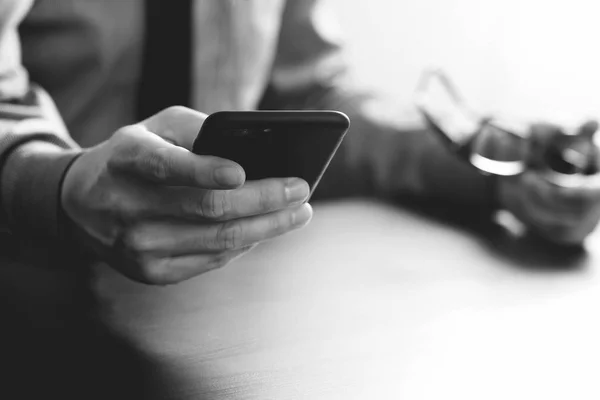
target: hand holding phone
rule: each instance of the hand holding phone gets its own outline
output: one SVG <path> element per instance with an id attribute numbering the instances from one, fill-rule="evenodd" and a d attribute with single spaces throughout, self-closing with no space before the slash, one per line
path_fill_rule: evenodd
<path id="1" fill-rule="evenodd" d="M 309 194 L 308 184 L 300 179 L 266 179 L 246 183 L 243 169 L 234 162 L 216 157 L 194 155 L 187 150 L 206 118 L 205 114 L 181 107 L 171 107 L 137 124 L 118 129 L 106 142 L 87 151 L 71 165 L 63 182 L 60 201 L 66 216 L 65 237 L 130 278 L 149 284 L 165 284 L 176 283 L 227 264 L 260 243 L 305 226 L 313 215 L 309 204 L 304 204 Z"/>

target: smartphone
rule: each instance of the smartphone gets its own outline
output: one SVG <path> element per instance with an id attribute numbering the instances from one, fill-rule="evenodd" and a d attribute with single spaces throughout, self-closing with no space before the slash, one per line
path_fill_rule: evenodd
<path id="1" fill-rule="evenodd" d="M 311 196 L 340 145 L 350 125 L 349 119 L 345 114 L 335 111 L 223 111 L 208 115 L 193 145 L 193 153 L 201 155 L 211 155 L 235 161 L 244 168 L 247 180 L 281 177 L 298 177 L 303 179 L 309 184 Z"/>

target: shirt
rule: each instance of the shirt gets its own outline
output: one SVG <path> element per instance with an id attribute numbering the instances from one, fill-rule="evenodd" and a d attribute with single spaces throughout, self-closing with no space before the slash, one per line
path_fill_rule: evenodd
<path id="1" fill-rule="evenodd" d="M 192 14 L 192 107 L 206 113 L 222 110 L 283 109 L 336 109 L 350 115 L 352 127 L 319 186 L 316 197 L 362 194 L 388 197 L 405 194 L 453 199 L 481 206 L 486 202 L 483 179 L 464 166 L 454 163 L 436 137 L 421 127 L 408 129 L 394 122 L 393 113 L 383 113 L 376 96 L 362 93 L 353 87 L 343 49 L 343 41 L 333 22 L 333 13 L 326 2 L 313 0 L 194 0 Z M 135 108 L 145 34 L 143 12 L 144 0 L 0 0 L 0 127 L 1 207 L 8 230 L 49 239 L 56 238 L 59 231 L 60 185 L 69 165 L 81 150 L 107 139 L 118 128 L 135 122 Z M 5 162 L 19 145 L 30 140 L 47 141 L 46 150 L 14 162 Z"/>

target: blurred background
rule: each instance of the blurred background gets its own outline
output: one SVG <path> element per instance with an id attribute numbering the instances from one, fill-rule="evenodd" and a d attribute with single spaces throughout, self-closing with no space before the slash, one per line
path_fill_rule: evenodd
<path id="1" fill-rule="evenodd" d="M 441 67 L 449 74 L 472 108 L 505 116 L 530 119 L 542 118 L 565 124 L 576 123 L 587 117 L 600 115 L 600 55 L 599 48 L 600 2 L 589 0 L 492 0 L 372 0 L 366 1 L 329 0 L 335 8 L 342 29 L 348 40 L 350 58 L 361 81 L 393 97 L 399 108 L 404 110 L 411 109 L 411 97 L 421 71 L 427 67 Z"/>

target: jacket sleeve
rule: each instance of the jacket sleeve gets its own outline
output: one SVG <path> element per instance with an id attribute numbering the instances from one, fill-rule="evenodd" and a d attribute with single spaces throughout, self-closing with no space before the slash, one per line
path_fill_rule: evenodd
<path id="1" fill-rule="evenodd" d="M 32 0 L 0 0 L 0 195 L 0 228 L 5 231 L 17 232 L 38 237 L 56 237 L 59 231 L 60 187 L 62 179 L 69 165 L 79 155 L 79 148 L 69 135 L 50 96 L 42 89 L 29 81 L 27 72 L 21 64 L 21 53 L 17 27 L 31 7 Z"/>
<path id="2" fill-rule="evenodd" d="M 395 114 L 384 101 L 369 93 L 362 92 L 353 87 L 344 54 L 341 36 L 333 29 L 335 22 L 326 6 L 329 2 L 314 0 L 288 0 L 283 16 L 277 52 L 269 85 L 259 107 L 266 109 L 333 109 L 345 112 L 351 119 L 351 128 L 315 194 L 317 198 L 347 195 L 373 195 L 386 198 L 401 196 L 438 199 L 462 205 L 485 207 L 492 206 L 488 178 L 479 175 L 450 154 L 436 136 L 419 123 L 411 127 L 403 126 Z"/>

